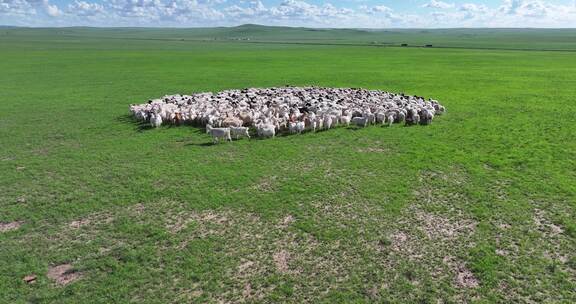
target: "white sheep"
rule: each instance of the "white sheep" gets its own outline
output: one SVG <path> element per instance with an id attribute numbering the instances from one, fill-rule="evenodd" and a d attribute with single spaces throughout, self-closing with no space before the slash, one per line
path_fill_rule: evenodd
<path id="1" fill-rule="evenodd" d="M 319 129 L 328 129 L 341 125 L 348 126 L 352 123 L 364 127 L 369 124 L 382 123 L 430 124 L 435 116 L 445 112 L 445 108 L 436 100 L 375 90 L 343 88 L 293 87 L 282 87 L 280 88 L 251 88 L 239 90 L 228 90 L 216 93 L 207 92 L 190 95 L 168 95 L 158 99 L 153 99 L 143 104 L 133 104 L 128 108 L 135 120 L 149 122 L 154 128 L 164 124 L 186 124 L 205 126 L 209 124 L 211 128 L 234 127 L 254 127 L 259 136 L 273 137 L 278 132 L 302 133 L 305 129 L 315 131 Z M 238 130 L 238 137 L 246 137 L 247 130 Z"/>
<path id="2" fill-rule="evenodd" d="M 150 121 L 152 126 L 157 128 L 161 126 L 162 122 L 162 118 L 160 114 L 158 113 L 151 113 Z"/>
<path id="3" fill-rule="evenodd" d="M 232 127 L 231 125 L 230 130 L 231 136 L 233 136 L 236 138 L 234 139 L 239 139 L 241 137 L 246 137 L 250 140 L 249 129 L 248 127 Z"/>
<path id="4" fill-rule="evenodd" d="M 325 115 L 324 118 L 323 124 L 325 129 L 330 129 L 332 127 L 333 121 L 332 116 L 330 115 Z"/>
<path id="5" fill-rule="evenodd" d="M 386 122 L 387 122 L 389 127 L 391 127 L 394 121 L 395 121 L 396 113 L 391 111 L 387 113 Z"/>
<path id="6" fill-rule="evenodd" d="M 257 126 L 257 132 L 258 136 L 263 137 L 270 137 L 274 138 L 275 136 L 275 127 L 274 125 L 266 124 L 261 124 Z"/>
<path id="7" fill-rule="evenodd" d="M 213 143 L 217 143 L 221 139 L 229 141 L 232 141 L 230 133 L 230 128 L 214 128 L 210 125 L 207 125 L 206 128 L 208 133 L 212 136 L 213 140 Z"/>
<path id="8" fill-rule="evenodd" d="M 318 116 L 316 120 L 316 125 L 317 129 L 323 130 L 324 120 L 322 116 Z"/>
<path id="9" fill-rule="evenodd" d="M 384 124 L 387 116 L 387 114 L 383 112 L 378 112 L 374 115 L 376 115 L 376 123 Z"/>
<path id="10" fill-rule="evenodd" d="M 306 123 L 308 123 L 308 128 L 314 132 L 316 132 L 317 124 L 316 116 L 314 115 L 315 116 L 310 116 L 306 118 Z"/>
<path id="11" fill-rule="evenodd" d="M 342 115 L 344 116 L 340 116 L 340 124 L 343 125 L 348 126 L 350 125 L 351 117 L 347 115 Z"/>
<path id="12" fill-rule="evenodd" d="M 368 123 L 368 118 L 364 117 L 354 117 L 351 119 L 351 123 L 358 126 L 362 127 L 366 127 Z"/>
<path id="13" fill-rule="evenodd" d="M 305 130 L 305 122 L 303 121 L 300 121 L 296 122 L 296 131 L 299 135 L 300 134 Z"/>
<path id="14" fill-rule="evenodd" d="M 366 113 L 365 116 L 367 119 L 367 123 L 370 124 L 375 124 L 375 114 L 371 113 Z"/>

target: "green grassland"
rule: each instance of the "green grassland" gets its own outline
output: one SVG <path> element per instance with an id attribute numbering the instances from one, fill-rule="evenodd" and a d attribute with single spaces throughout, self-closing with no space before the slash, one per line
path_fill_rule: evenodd
<path id="1" fill-rule="evenodd" d="M 53 40 L 77 38 L 82 42 L 104 39 L 178 41 L 242 42 L 247 43 L 314 44 L 362 45 L 396 47 L 406 44 L 410 47 L 420 47 L 431 44 L 435 47 L 454 48 L 531 50 L 553 50 L 576 51 L 576 30 L 570 29 L 404 29 L 382 30 L 348 29 L 323 29 L 280 27 L 272 27 L 248 24 L 235 27 L 178 29 L 152 28 L 63 28 L 57 29 L 45 28 L 0 28 L 0 37 L 7 38 L 23 38 L 32 39 L 36 38 Z"/>
<path id="2" fill-rule="evenodd" d="M 576 30 L 484 30 L 384 31 L 287 29 L 249 26 L 225 29 L 40 29 L 0 28 L 0 223 L 19 223 L 19 228 L 0 232 L 0 303 L 198 303 L 233 302 L 350 303 L 524 302 L 575 303 L 576 299 L 576 74 Z M 234 88 L 281 86 L 286 84 L 370 88 L 437 98 L 449 111 L 428 126 L 352 129 L 343 128 L 265 140 L 242 140 L 213 146 L 203 130 L 187 126 L 150 129 L 133 122 L 126 106 L 166 94 L 211 91 Z M 63 287 L 45 275 L 51 266 L 70 263 L 79 278 Z M 370 47 L 370 41 L 444 45 L 458 48 Z M 38 277 L 33 285 L 22 281 L 30 273 Z M 251 42 L 230 40 L 228 37 L 256 37 Z M 306 44 L 264 43 L 274 41 L 302 42 Z M 327 41 L 354 45 L 321 45 Z"/>

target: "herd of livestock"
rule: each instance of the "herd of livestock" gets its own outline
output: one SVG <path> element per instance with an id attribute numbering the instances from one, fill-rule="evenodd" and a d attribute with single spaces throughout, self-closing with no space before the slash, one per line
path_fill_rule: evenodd
<path id="1" fill-rule="evenodd" d="M 207 133 L 211 135 L 214 142 L 235 138 L 246 137 L 250 138 L 250 127 L 260 137 L 274 137 L 277 133 L 287 132 L 291 134 L 328 129 L 338 126 L 347 126 L 352 125 L 363 127 L 373 124 L 381 124 L 390 126 L 394 123 L 403 123 L 407 125 L 429 125 L 435 116 L 443 114 L 446 110 L 438 101 L 421 97 L 390 93 L 384 91 L 353 88 L 287 87 L 273 88 L 248 88 L 240 90 L 227 90 L 214 94 L 210 92 L 190 95 L 169 95 L 159 99 L 153 99 L 143 104 L 132 104 L 129 109 L 137 120 L 151 124 L 154 128 L 164 124 L 188 124 L 205 127 Z"/>

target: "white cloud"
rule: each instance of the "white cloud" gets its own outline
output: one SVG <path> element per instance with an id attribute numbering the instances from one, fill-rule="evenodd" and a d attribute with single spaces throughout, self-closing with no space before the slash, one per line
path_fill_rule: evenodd
<path id="1" fill-rule="evenodd" d="M 453 8 L 456 6 L 452 3 L 449 3 L 437 0 L 431 0 L 431 1 L 423 5 L 422 7 L 428 8 L 443 9 L 448 9 Z"/>
<path id="2" fill-rule="evenodd" d="M 264 5 L 261 1 L 250 1 L 246 7 L 242 7 L 237 5 L 233 5 L 228 7 L 224 9 L 224 12 L 233 17 L 240 18 L 252 18 L 257 16 L 261 16 L 271 13 Z"/>
<path id="3" fill-rule="evenodd" d="M 562 6 L 547 4 L 541 1 L 535 0 L 531 1 L 515 0 L 505 0 L 503 5 L 499 9 L 499 11 L 505 14 L 512 15 L 530 17 L 541 17 L 546 15 L 551 12 L 559 13 L 558 10 L 561 10 Z"/>
<path id="4" fill-rule="evenodd" d="M 46 11 L 49 16 L 53 17 L 57 17 L 61 15 L 62 13 L 62 11 L 55 5 L 53 5 L 46 3 Z"/>
<path id="5" fill-rule="evenodd" d="M 338 8 L 329 3 L 321 5 L 311 4 L 307 2 L 298 0 L 284 0 L 279 5 L 267 7 L 260 1 L 250 1 L 244 5 L 233 5 L 225 8 L 223 11 L 226 16 L 233 18 L 236 22 L 262 23 L 279 25 L 328 26 L 337 24 L 337 20 L 344 21 L 349 20 L 356 11 L 345 8 Z"/>
<path id="6" fill-rule="evenodd" d="M 62 15 L 62 11 L 56 5 L 50 4 L 48 0 L 0 0 L 0 16 L 18 17 L 22 19 L 20 20 L 26 21 L 25 17 L 37 16 L 42 14 L 46 16 L 53 17 L 58 17 Z"/>
<path id="7" fill-rule="evenodd" d="M 390 13 L 393 11 L 392 9 L 388 7 L 383 5 L 378 5 L 380 6 L 376 6 L 372 7 L 372 11 L 378 13 L 383 13 L 381 12 Z"/>
<path id="8" fill-rule="evenodd" d="M 79 16 L 94 16 L 104 14 L 105 10 L 103 5 L 96 3 L 90 3 L 88 2 L 75 0 L 74 2 L 68 5 L 68 14 L 75 14 Z"/>
<path id="9" fill-rule="evenodd" d="M 512 15 L 516 13 L 516 11 L 520 6 L 522 2 L 522 0 L 504 0 L 504 2 L 502 6 L 500 6 L 499 11 L 503 13 Z"/>
<path id="10" fill-rule="evenodd" d="M 159 0 L 112 0 L 108 3 L 114 14 L 117 14 L 118 16 L 131 18 L 136 17 L 154 19 L 158 19 L 161 14 L 162 9 L 165 5 Z"/>
<path id="11" fill-rule="evenodd" d="M 34 6 L 29 2 L 25 0 L 0 0 L 0 13 L 9 16 L 20 16 L 31 15 L 36 13 Z"/>
<path id="12" fill-rule="evenodd" d="M 463 4 L 459 7 L 459 11 L 463 12 L 465 17 L 470 18 L 479 17 L 484 16 L 490 13 L 490 9 L 486 6 L 482 4 L 466 3 L 464 4 Z"/>
<path id="13" fill-rule="evenodd" d="M 430 0 L 422 6 L 434 10 L 430 12 L 412 13 L 408 11 L 398 11 L 389 6 L 381 5 L 369 6 L 365 3 L 354 8 L 343 7 L 327 2 L 314 3 L 309 0 L 284 0 L 275 4 L 269 4 L 263 0 L 103 0 L 99 3 L 94 0 L 73 0 L 63 9 L 51 1 L 57 0 L 0 0 L 0 23 L 7 24 L 42 26 L 59 25 L 130 26 L 174 26 L 178 27 L 232 25 L 251 23 L 278 25 L 319 27 L 370 27 L 375 28 L 394 27 L 576 27 L 576 0 L 563 5 L 540 0 L 503 0 L 496 7 L 489 7 L 479 2 L 456 5 L 448 0 Z"/>
<path id="14" fill-rule="evenodd" d="M 354 11 L 347 9 L 339 9 L 329 3 L 327 3 L 321 6 L 310 4 L 308 2 L 297 0 L 283 0 L 278 7 L 272 7 L 270 11 L 273 17 L 279 17 L 283 19 L 294 18 L 298 20 L 304 20 L 307 18 L 311 18 L 316 21 L 319 18 L 329 18 L 346 17 L 346 15 L 351 13 Z"/>
<path id="15" fill-rule="evenodd" d="M 576 5 L 566 5 L 554 4 L 539 0 L 505 0 L 501 6 L 496 11 L 496 17 L 491 24 L 506 26 L 520 26 L 543 27 L 572 27 L 576 26 Z"/>

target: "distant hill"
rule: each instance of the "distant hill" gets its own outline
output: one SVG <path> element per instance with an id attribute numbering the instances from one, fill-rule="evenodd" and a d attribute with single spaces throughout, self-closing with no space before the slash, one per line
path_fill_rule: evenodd
<path id="1" fill-rule="evenodd" d="M 435 48 L 440 47 L 489 49 L 563 50 L 576 50 L 576 29 L 496 29 L 492 28 L 470 29 L 459 28 L 451 29 L 344 29 L 268 26 L 253 24 L 244 24 L 239 26 L 229 27 L 197 28 L 102 28 L 80 27 L 52 28 L 25 28 L 5 26 L 0 26 L 4 33 L 3 37 L 18 36 L 37 36 L 42 39 L 47 39 L 54 35 L 65 37 L 76 37 L 106 39 L 137 39 L 189 41 L 200 41 L 255 43 L 328 44 L 386 46 L 422 47 L 427 45 Z"/>

